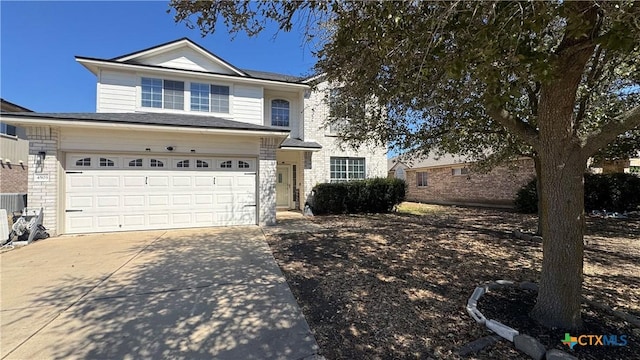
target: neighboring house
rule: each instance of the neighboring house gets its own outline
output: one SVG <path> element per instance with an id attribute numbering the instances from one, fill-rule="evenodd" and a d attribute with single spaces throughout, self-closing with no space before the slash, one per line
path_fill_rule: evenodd
<path id="1" fill-rule="evenodd" d="M 590 164 L 589 167 L 590 171 L 594 173 L 610 174 L 611 173 L 631 173 L 640 175 L 640 156 L 635 158 L 624 159 L 614 160 L 604 160 Z"/>
<path id="2" fill-rule="evenodd" d="M 0 120 L 0 194 L 27 194 L 28 172 L 28 140 L 26 140 L 26 134 L 25 129 L 8 124 Z M 2 112 L 32 112 L 30 110 L 0 98 L 0 108 Z"/>
<path id="3" fill-rule="evenodd" d="M 335 136 L 323 126 L 329 112 L 325 99 L 330 89 L 322 82 L 312 92 L 310 81 L 285 75 L 240 69 L 185 38 L 111 59 L 76 57 L 77 61 L 97 76 L 97 113 L 2 113 L 3 121 L 25 127 L 30 141 L 29 174 L 39 180 L 29 184 L 29 206 L 45 208 L 45 226 L 53 233 L 78 233 L 232 225 L 275 224 L 276 209 L 300 209 L 314 184 L 386 175 L 386 149 L 341 150 Z"/>
<path id="4" fill-rule="evenodd" d="M 406 170 L 410 167 L 398 157 L 388 159 L 387 167 L 388 165 L 388 177 L 394 177 L 399 179 L 406 180 Z"/>
<path id="5" fill-rule="evenodd" d="M 485 174 L 474 172 L 470 169 L 472 164 L 460 158 L 449 155 L 444 155 L 440 157 L 431 157 L 423 159 L 413 159 L 395 158 L 390 161 L 389 176 L 398 177 L 398 168 L 404 171 L 407 184 L 407 200 L 428 203 L 499 207 L 512 207 L 517 191 L 535 176 L 535 170 L 533 160 L 528 158 L 523 158 L 513 162 L 507 166 L 500 166 Z"/>

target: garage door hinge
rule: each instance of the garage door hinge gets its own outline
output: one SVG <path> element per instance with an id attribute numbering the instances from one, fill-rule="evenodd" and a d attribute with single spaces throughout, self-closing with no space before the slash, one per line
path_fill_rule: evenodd
<path id="1" fill-rule="evenodd" d="M 80 171 L 67 171 L 64 173 L 69 174 L 81 174 L 84 172 Z"/>
<path id="2" fill-rule="evenodd" d="M 66 210 L 64 211 L 68 213 L 71 212 L 81 212 L 84 210 L 75 210 L 71 209 L 73 210 Z"/>

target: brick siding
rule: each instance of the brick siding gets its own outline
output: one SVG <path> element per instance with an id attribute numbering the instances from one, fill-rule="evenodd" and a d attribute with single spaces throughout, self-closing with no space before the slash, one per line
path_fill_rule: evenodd
<path id="1" fill-rule="evenodd" d="M 433 203 L 502 206 L 513 207 L 513 201 L 518 190 L 535 176 L 534 163 L 532 159 L 522 159 L 514 162 L 511 167 L 504 166 L 496 167 L 490 172 L 485 174 L 470 172 L 464 175 L 452 175 L 452 168 L 460 168 L 460 165 L 443 167 L 419 169 L 411 169 L 406 171 L 406 180 L 408 185 L 407 200 L 420 202 Z M 427 172 L 427 186 L 421 187 L 416 186 L 416 172 Z"/>
<path id="2" fill-rule="evenodd" d="M 28 181 L 28 208 L 37 208 L 44 207 L 44 212 L 43 225 L 47 228 L 50 235 L 56 235 L 58 231 L 57 227 L 58 219 L 58 206 L 59 202 L 58 193 L 59 176 L 58 174 L 59 162 L 57 158 L 57 152 L 59 140 L 59 129 L 48 127 L 27 127 L 26 129 L 29 142 L 29 164 L 35 164 L 37 154 L 42 151 L 46 152 L 44 163 L 41 168 L 35 166 L 29 166 L 28 171 L 29 178 L 33 179 L 36 171 L 49 175 L 49 181 L 44 182 Z"/>
<path id="3" fill-rule="evenodd" d="M 27 193 L 28 187 L 28 168 L 26 165 L 14 164 L 7 164 L 3 162 L 0 166 L 0 193 Z"/>

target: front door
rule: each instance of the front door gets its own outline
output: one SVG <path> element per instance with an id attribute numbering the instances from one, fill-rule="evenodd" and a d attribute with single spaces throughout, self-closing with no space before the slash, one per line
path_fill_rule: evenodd
<path id="1" fill-rule="evenodd" d="M 290 208 L 290 187 L 289 178 L 290 170 L 289 166 L 277 166 L 276 183 L 276 203 L 277 207 Z"/>

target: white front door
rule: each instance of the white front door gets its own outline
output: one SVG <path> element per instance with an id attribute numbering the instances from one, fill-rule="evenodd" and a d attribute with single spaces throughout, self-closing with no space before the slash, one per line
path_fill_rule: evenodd
<path id="1" fill-rule="evenodd" d="M 277 207 L 288 208 L 290 207 L 290 188 L 289 175 L 290 173 L 288 165 L 283 165 L 281 166 L 277 166 L 276 183 L 276 203 Z"/>
<path id="2" fill-rule="evenodd" d="M 174 156 L 87 154 L 69 154 L 67 158 L 66 175 L 65 217 L 66 233 L 76 233 L 120 231 L 256 224 L 256 159 L 251 159 Z"/>

